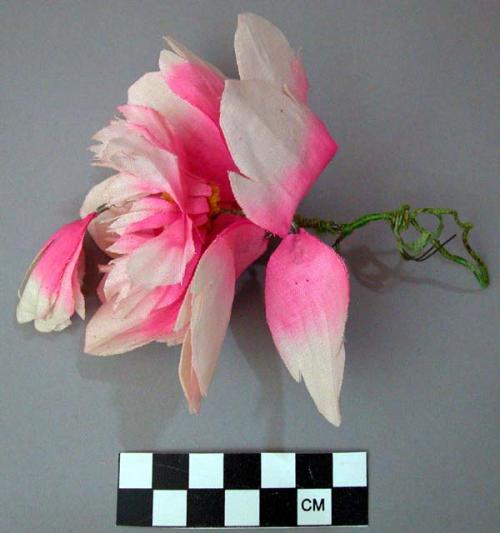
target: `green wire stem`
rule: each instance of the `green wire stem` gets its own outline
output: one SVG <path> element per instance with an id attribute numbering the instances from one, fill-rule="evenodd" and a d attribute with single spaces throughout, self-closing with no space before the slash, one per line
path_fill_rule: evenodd
<path id="1" fill-rule="evenodd" d="M 314 229 L 317 233 L 322 234 L 328 233 L 335 237 L 334 248 L 338 249 L 341 242 L 356 230 L 374 221 L 386 221 L 390 226 L 396 241 L 396 246 L 402 258 L 409 261 L 424 261 L 437 252 L 444 258 L 464 267 L 473 273 L 482 288 L 488 287 L 490 282 L 488 270 L 484 261 L 469 243 L 469 235 L 474 226 L 470 223 L 461 220 L 456 210 L 445 208 L 423 208 L 411 209 L 409 205 L 403 204 L 398 210 L 366 214 L 350 223 L 338 223 L 332 220 L 325 220 L 317 218 L 308 218 L 297 214 L 294 218 L 295 227 Z M 457 226 L 461 228 L 462 232 L 461 238 L 464 247 L 469 257 L 467 258 L 452 253 L 445 247 L 451 239 L 441 242 L 441 237 L 445 224 L 445 217 L 452 217 Z M 436 229 L 429 231 L 419 222 L 418 217 L 423 214 L 432 215 L 437 219 L 438 224 Z M 412 226 L 419 234 L 417 238 L 409 241 L 405 239 L 403 235 Z"/>

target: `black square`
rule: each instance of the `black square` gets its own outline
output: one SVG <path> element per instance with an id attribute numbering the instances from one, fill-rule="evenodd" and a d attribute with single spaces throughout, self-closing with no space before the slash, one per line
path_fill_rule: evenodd
<path id="1" fill-rule="evenodd" d="M 153 491 L 150 489 L 119 489 L 117 497 L 117 512 L 116 525 L 137 526 L 143 526 L 148 527 L 152 526 Z"/>
<path id="2" fill-rule="evenodd" d="M 225 498 L 223 489 L 189 489 L 187 495 L 187 527 L 220 527 L 224 526 L 224 502 Z"/>
<path id="3" fill-rule="evenodd" d="M 297 526 L 297 493 L 296 489 L 283 489 L 261 489 L 260 494 L 260 526 L 265 527 Z"/>
<path id="4" fill-rule="evenodd" d="M 297 488 L 330 488 L 332 485 L 332 453 L 306 454 L 302 454 L 296 453 L 296 482 Z"/>
<path id="5" fill-rule="evenodd" d="M 332 521 L 333 525 L 368 525 L 368 487 L 337 487 L 332 489 Z"/>
<path id="6" fill-rule="evenodd" d="M 187 489 L 189 481 L 189 454 L 153 454 L 153 489 Z"/>
<path id="7" fill-rule="evenodd" d="M 257 453 L 252 454 L 238 453 L 229 453 L 224 455 L 224 489 L 259 489 L 261 481 L 261 456 Z"/>

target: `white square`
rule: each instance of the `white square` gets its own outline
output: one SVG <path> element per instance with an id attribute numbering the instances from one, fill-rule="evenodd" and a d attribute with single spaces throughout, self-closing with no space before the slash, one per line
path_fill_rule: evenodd
<path id="1" fill-rule="evenodd" d="M 187 490 L 153 490 L 153 497 L 152 526 L 176 526 L 185 527 L 187 520 Z"/>
<path id="2" fill-rule="evenodd" d="M 332 525 L 332 489 L 314 489 L 297 489 L 297 525 Z"/>
<path id="3" fill-rule="evenodd" d="M 224 455 L 221 453 L 191 453 L 189 456 L 189 488 L 223 488 L 223 459 Z"/>
<path id="4" fill-rule="evenodd" d="M 261 453 L 261 488 L 295 488 L 296 484 L 295 453 Z"/>
<path id="5" fill-rule="evenodd" d="M 225 527 L 236 526 L 259 526 L 260 508 L 260 503 L 259 490 L 225 490 Z"/>
<path id="6" fill-rule="evenodd" d="M 152 489 L 152 464 L 153 460 L 152 453 L 120 453 L 119 470 L 119 488 L 127 489 L 131 488 Z"/>
<path id="7" fill-rule="evenodd" d="M 367 461 L 366 452 L 352 452 L 338 453 L 339 452 L 333 454 L 333 487 L 363 487 L 367 486 Z"/>

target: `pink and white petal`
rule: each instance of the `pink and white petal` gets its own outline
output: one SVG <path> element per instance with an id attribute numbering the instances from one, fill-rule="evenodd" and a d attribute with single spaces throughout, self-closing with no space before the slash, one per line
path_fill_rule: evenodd
<path id="1" fill-rule="evenodd" d="M 203 254 L 179 312 L 174 330 L 180 331 L 189 324 L 185 339 L 188 344 L 184 357 L 181 361 L 180 374 L 191 411 L 199 408 L 189 393 L 193 391 L 193 398 L 198 398 L 197 387 L 202 396 L 206 395 L 211 382 L 229 321 L 234 294 L 236 278 L 246 267 L 264 253 L 268 243 L 263 230 L 247 221 L 240 219 L 227 228 L 214 239 Z M 192 373 L 196 376 L 193 382 Z"/>
<path id="2" fill-rule="evenodd" d="M 237 278 L 255 261 L 266 251 L 269 241 L 266 237 L 266 231 L 249 221 L 239 218 L 223 231 L 218 238 L 223 239 L 232 251 L 236 277 Z"/>
<path id="3" fill-rule="evenodd" d="M 118 173 L 104 180 L 96 185 L 90 190 L 85 199 L 80 210 L 81 217 L 93 212 L 102 205 L 119 205 L 125 202 L 156 193 L 161 192 L 162 188 L 138 177 L 134 176 L 130 174 Z"/>
<path id="4" fill-rule="evenodd" d="M 290 234 L 280 244 L 271 257 L 267 266 L 265 288 L 266 316 L 276 346 L 286 366 L 294 379 L 299 382 L 302 377 L 319 411 L 332 424 L 339 425 L 341 420 L 339 402 L 345 358 L 344 345 L 344 331 L 347 318 L 349 295 L 348 273 L 343 260 L 331 248 L 303 230 L 296 234 Z"/>
<path id="5" fill-rule="evenodd" d="M 273 233 L 283 236 L 288 233 L 296 208 L 335 153 L 337 147 L 323 123 L 304 105 L 292 99 L 270 83 L 262 81 L 247 80 L 243 81 L 226 81 L 221 110 L 221 126 L 231 153 L 241 173 L 230 173 L 231 186 L 236 199 L 250 220 Z"/>
<path id="6" fill-rule="evenodd" d="M 182 342 L 182 347 L 178 371 L 180 383 L 188 403 L 189 411 L 192 414 L 198 413 L 201 405 L 201 394 L 200 387 L 196 373 L 192 365 L 192 356 L 191 333 L 189 330 L 185 335 Z"/>
<path id="7" fill-rule="evenodd" d="M 218 124 L 220 103 L 221 98 L 224 87 L 224 77 L 220 75 L 202 61 L 191 61 L 182 57 L 171 51 L 165 50 L 160 53 L 159 67 L 169 88 L 178 96 L 200 110 L 206 115 L 216 124 Z"/>
<path id="8" fill-rule="evenodd" d="M 226 78 L 225 74 L 212 64 L 198 56 L 188 48 L 177 40 L 170 36 L 165 36 L 164 39 L 171 49 L 179 56 L 193 63 L 202 64 L 212 71 L 221 78 L 225 79 Z"/>
<path id="9" fill-rule="evenodd" d="M 149 107 L 136 105 L 122 105 L 117 108 L 125 117 L 127 122 L 127 127 L 140 134 L 157 147 L 178 155 L 179 148 L 172 130 L 165 118 L 157 111 Z"/>
<path id="10" fill-rule="evenodd" d="M 212 379 L 230 318 L 231 311 L 234 295 L 236 277 L 233 252 L 223 238 L 214 241 L 202 256 L 189 289 L 191 300 L 191 316 L 189 332 L 191 358 L 193 370 L 197 378 L 201 394 L 205 397 Z"/>
<path id="11" fill-rule="evenodd" d="M 178 154 L 182 159 L 183 168 L 189 173 L 204 179 L 208 183 L 212 182 L 219 186 L 222 200 L 227 201 L 234 200 L 227 175 L 227 170 L 236 170 L 218 126 L 211 119 L 198 109 L 180 98 L 169 89 L 160 72 L 147 73 L 130 87 L 128 93 L 128 103 L 134 105 L 143 105 L 153 108 L 164 116 L 173 130 L 176 139 L 182 148 L 182 154 Z"/>
<path id="12" fill-rule="evenodd" d="M 154 238 L 153 235 L 125 234 L 125 235 L 117 237 L 109 247 L 105 249 L 106 253 L 112 256 L 126 254 L 131 254 L 141 247 L 148 243 Z"/>
<path id="13" fill-rule="evenodd" d="M 140 304 L 135 307 L 134 311 L 125 316 L 118 315 L 111 302 L 106 302 L 98 310 L 87 325 L 84 350 L 87 354 L 102 356 L 114 355 L 127 352 L 163 337 L 171 332 L 176 318 L 180 302 L 164 308 L 150 310 L 150 303 L 146 302 L 145 308 L 148 312 L 143 312 Z"/>
<path id="14" fill-rule="evenodd" d="M 78 259 L 76 268 L 73 273 L 72 280 L 72 286 L 74 306 L 75 311 L 80 317 L 83 321 L 85 318 L 85 301 L 81 289 L 82 284 L 85 273 L 85 257 L 84 253 L 81 253 Z"/>
<path id="15" fill-rule="evenodd" d="M 185 193 L 179 169 L 179 165 L 177 156 L 165 150 L 154 146 L 143 138 L 136 138 L 113 139 L 106 147 L 106 165 L 125 174 L 130 174 L 139 178 L 148 185 L 150 189 L 156 192 L 167 192 L 182 209 L 185 201 Z"/>
<path id="16" fill-rule="evenodd" d="M 192 221 L 186 216 L 180 216 L 178 220 L 167 226 L 161 234 L 147 241 L 130 255 L 127 268 L 130 279 L 134 283 L 149 287 L 161 285 L 170 285 L 180 283 L 183 279 L 187 264 L 195 254 L 195 249 L 192 232 Z"/>
<path id="17" fill-rule="evenodd" d="M 61 331 L 71 324 L 71 317 L 75 311 L 75 303 L 74 294 L 73 275 L 77 268 L 77 264 L 79 260 L 80 253 L 77 253 L 71 260 L 66 267 L 62 275 L 58 289 L 54 296 L 53 302 L 48 311 L 41 317 L 34 320 L 35 329 L 41 332 Z"/>
<path id="18" fill-rule="evenodd" d="M 137 136 L 137 133 L 133 132 L 127 125 L 125 121 L 121 119 L 112 119 L 109 124 L 97 132 L 92 136 L 92 140 L 98 144 L 91 145 L 89 149 L 94 155 L 93 159 L 96 166 L 105 166 L 105 158 L 106 160 L 105 152 L 107 145 L 114 139 L 119 138 L 123 138 L 131 136 Z"/>
<path id="19" fill-rule="evenodd" d="M 180 210 L 174 202 L 166 201 L 161 197 L 152 197 L 152 196 L 139 199 L 127 205 L 127 210 L 116 215 L 113 220 L 109 221 L 108 230 L 120 235 L 132 231 L 137 231 L 134 225 L 147 219 L 153 216 L 160 215 L 165 216 L 165 222 L 169 223 L 175 220 L 179 215 Z"/>
<path id="20" fill-rule="evenodd" d="M 52 304 L 51 297 L 42 290 L 42 282 L 31 276 L 25 282 L 16 311 L 16 318 L 19 323 L 26 323 L 37 319 L 46 315 Z"/>
<path id="21" fill-rule="evenodd" d="M 119 302 L 128 295 L 131 289 L 131 283 L 127 271 L 127 256 L 123 256 L 111 260 L 108 264 L 100 269 L 105 272 L 100 284 L 101 302 L 113 300 L 115 304 Z"/>
<path id="22" fill-rule="evenodd" d="M 177 103 L 173 97 L 174 95 L 167 88 L 162 74 L 159 71 L 151 72 L 145 74 L 130 86 L 128 90 L 128 104 L 145 106 L 154 109 L 160 113 L 165 117 L 169 117 L 176 112 Z"/>
<path id="23" fill-rule="evenodd" d="M 179 217 L 179 212 L 175 213 L 166 211 L 168 212 L 157 213 L 143 219 L 130 224 L 125 228 L 125 232 L 128 233 L 140 232 L 141 233 L 159 229 L 169 225 L 176 221 Z"/>
<path id="24" fill-rule="evenodd" d="M 17 320 L 22 323 L 34 321 L 36 329 L 43 331 L 58 331 L 69 325 L 71 317 L 75 311 L 75 281 L 79 281 L 79 274 L 74 272 L 81 268 L 79 264 L 82 253 L 83 239 L 88 226 L 96 214 L 90 214 L 84 218 L 72 222 L 63 226 L 50 237 L 42 247 L 28 273 L 24 286 L 20 291 L 20 298 L 16 312 Z M 82 307 L 80 297 L 77 302 L 80 312 Z"/>
<path id="25" fill-rule="evenodd" d="M 279 29 L 264 18 L 250 13 L 238 15 L 238 23 L 234 43 L 239 74 L 242 80 L 248 79 L 268 81 L 280 87 L 286 86 L 297 99 L 306 102 L 308 89 L 308 82 L 303 65 L 298 55 L 294 52 L 285 36 Z"/>

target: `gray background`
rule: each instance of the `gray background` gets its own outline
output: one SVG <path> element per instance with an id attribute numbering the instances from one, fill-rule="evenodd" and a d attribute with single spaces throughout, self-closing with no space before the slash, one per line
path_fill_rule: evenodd
<path id="1" fill-rule="evenodd" d="M 157 0 L 2 1 L 0 24 L 1 88 L 1 289 L 2 293 L 1 356 L 0 529 L 14 532 L 114 532 L 117 452 L 124 450 L 287 450 L 368 449 L 370 456 L 370 532 L 489 532 L 498 529 L 498 387 L 498 137 L 497 91 L 499 8 L 496 1 L 375 1 L 371 0 L 289 1 Z M 246 9 L 266 16 L 285 31 L 294 47 L 301 47 L 312 86 L 310 102 L 338 141 L 341 149 L 301 208 L 301 213 L 349 220 L 368 211 L 396 208 L 399 204 L 453 206 L 478 226 L 472 239 L 491 267 L 492 288 L 480 292 L 469 272 L 436 258 L 421 264 L 400 264 L 388 229 L 380 223 L 359 232 L 343 247 L 351 270 L 352 296 L 347 334 L 348 357 L 342 398 L 344 422 L 337 430 L 319 417 L 303 386 L 291 381 L 279 359 L 266 328 L 262 304 L 262 267 L 242 278 L 217 375 L 199 417 L 188 416 L 177 377 L 178 350 L 155 344 L 126 355 L 102 360 L 82 354 L 84 327 L 80 321 L 59 335 L 41 335 L 15 323 L 16 287 L 41 242 L 61 224 L 75 217 L 87 189 L 108 173 L 90 168 L 89 137 L 112 117 L 115 106 L 125 101 L 127 87 L 146 70 L 153 70 L 167 31 L 231 75 L 236 75 L 232 45 L 237 13 Z"/>

